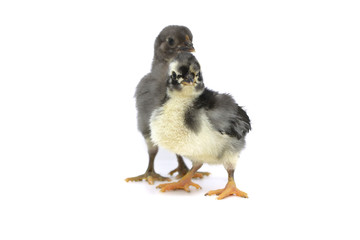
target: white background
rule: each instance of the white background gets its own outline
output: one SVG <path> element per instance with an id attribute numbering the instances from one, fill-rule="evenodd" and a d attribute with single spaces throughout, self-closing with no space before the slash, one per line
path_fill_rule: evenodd
<path id="1" fill-rule="evenodd" d="M 0 1 L 0 239 L 226 239 L 360 239 L 359 201 L 359 130 L 360 30 L 360 7 L 355 1 L 205 1 L 132 1 L 128 3 L 116 1 Z M 163 193 L 146 183 L 126 183 L 123 179 L 143 173 L 147 166 L 147 151 L 141 135 L 137 130 L 133 93 L 138 82 L 150 69 L 153 52 L 153 42 L 162 28 L 171 24 L 185 25 L 190 28 L 194 36 L 195 54 L 202 66 L 205 84 L 213 90 L 231 93 L 240 105 L 244 106 L 252 120 L 253 129 L 248 136 L 247 147 L 240 157 L 235 175 L 238 187 L 249 194 L 249 199 L 231 197 L 221 201 L 203 195 L 208 191 L 221 188 L 226 184 L 227 175 L 222 166 L 205 166 L 200 170 L 212 172 L 211 176 L 195 181 L 202 186 L 201 190 L 192 189 L 191 193 L 180 191 Z M 154 167 L 164 176 L 177 165 L 174 155 L 161 150 Z"/>

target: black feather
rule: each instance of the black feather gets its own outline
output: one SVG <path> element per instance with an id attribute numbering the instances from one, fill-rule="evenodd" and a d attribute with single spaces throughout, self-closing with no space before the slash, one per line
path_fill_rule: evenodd
<path id="1" fill-rule="evenodd" d="M 215 103 L 215 96 L 217 93 L 208 89 L 205 88 L 201 95 L 194 101 L 193 105 L 189 107 L 185 114 L 184 118 L 186 126 L 190 129 L 195 132 L 195 133 L 199 131 L 200 129 L 199 109 L 203 108 L 207 110 L 213 107 Z"/>
<path id="2" fill-rule="evenodd" d="M 197 111 L 192 107 L 190 107 L 185 113 L 185 125 L 190 129 L 196 133 L 200 130 L 200 121 L 198 115 L 199 117 L 199 111 Z"/>
<path id="3" fill-rule="evenodd" d="M 195 132 L 198 132 L 200 128 L 199 109 L 204 109 L 210 122 L 214 128 L 222 134 L 225 134 L 229 136 L 234 137 L 240 140 L 242 138 L 251 130 L 251 125 L 250 120 L 247 114 L 241 107 L 237 105 L 233 98 L 227 94 L 220 94 L 214 91 L 205 88 L 202 94 L 196 99 L 191 107 L 186 111 L 185 116 L 185 122 L 187 127 Z"/>
<path id="4" fill-rule="evenodd" d="M 219 94 L 216 92 L 205 88 L 202 94 L 195 100 L 194 104 L 194 108 L 196 109 L 205 108 L 205 110 L 207 110 L 211 109 L 215 106 L 216 98 L 216 96 Z"/>
<path id="5" fill-rule="evenodd" d="M 250 119 L 249 118 L 245 111 L 244 111 L 239 105 L 237 109 L 237 113 L 234 118 L 234 119 L 230 121 L 230 126 L 226 131 L 226 133 L 230 136 L 235 137 L 238 139 L 240 139 L 246 135 L 251 129 Z"/>

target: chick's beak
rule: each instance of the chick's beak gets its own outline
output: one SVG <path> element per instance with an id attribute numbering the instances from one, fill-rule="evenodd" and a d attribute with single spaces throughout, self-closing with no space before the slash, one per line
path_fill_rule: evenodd
<path id="1" fill-rule="evenodd" d="M 182 81 L 181 84 L 185 85 L 186 86 L 191 86 L 195 85 L 194 79 L 190 76 L 189 77 Z"/>
<path id="2" fill-rule="evenodd" d="M 195 50 L 191 41 L 189 40 L 187 41 L 186 41 L 181 45 L 180 45 L 178 49 L 180 50 L 178 51 L 194 52 L 195 52 Z"/>

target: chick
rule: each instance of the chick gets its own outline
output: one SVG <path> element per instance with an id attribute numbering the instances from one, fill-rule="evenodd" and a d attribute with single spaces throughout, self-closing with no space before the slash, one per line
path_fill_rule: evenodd
<path id="1" fill-rule="evenodd" d="M 138 114 L 137 118 L 138 122 L 138 128 L 145 139 L 147 145 L 149 157 L 149 162 L 148 167 L 145 173 L 136 177 L 127 178 L 126 181 L 136 181 L 147 180 L 149 184 L 153 184 L 157 179 L 158 181 L 171 180 L 156 173 L 154 169 L 154 161 L 158 151 L 158 147 L 154 145 L 150 138 L 150 132 L 149 121 L 151 114 L 155 108 L 159 107 L 166 93 L 166 81 L 169 62 L 180 52 L 183 51 L 192 52 L 194 49 L 192 42 L 193 37 L 191 32 L 186 26 L 166 26 L 160 33 L 155 40 L 154 49 L 154 56 L 153 58 L 151 72 L 143 77 L 137 86 L 135 95 Z M 177 155 L 178 164 L 179 164 L 178 168 L 170 172 L 171 175 L 177 171 L 181 177 L 189 171 L 180 155 Z"/>
<path id="2" fill-rule="evenodd" d="M 237 189 L 234 179 L 234 172 L 237 160 L 241 151 L 245 145 L 245 137 L 251 128 L 250 119 L 244 110 L 238 106 L 232 97 L 227 94 L 221 94 L 205 88 L 199 63 L 192 53 L 181 53 L 170 63 L 169 68 L 167 84 L 167 93 L 161 105 L 153 113 L 150 120 L 151 136 L 151 140 L 157 145 L 188 158 L 192 161 L 193 165 L 189 172 L 177 182 L 162 184 L 157 187 L 163 192 L 170 190 L 181 189 L 189 192 L 189 186 L 201 187 L 191 181 L 193 175 L 204 163 L 215 164 L 223 164 L 228 173 L 228 182 L 224 189 L 210 191 L 205 195 L 219 195 L 217 199 L 222 199 L 228 196 L 233 195 L 247 198 L 247 194 Z"/>

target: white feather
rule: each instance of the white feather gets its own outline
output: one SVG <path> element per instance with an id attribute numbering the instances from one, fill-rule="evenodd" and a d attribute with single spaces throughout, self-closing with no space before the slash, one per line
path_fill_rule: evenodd
<path id="1" fill-rule="evenodd" d="M 170 92 L 170 99 L 161 107 L 154 111 L 150 120 L 151 134 L 151 138 L 154 143 L 166 149 L 186 157 L 195 162 L 214 164 L 224 164 L 227 169 L 227 167 L 234 168 L 239 155 L 239 151 L 229 151 L 231 145 L 230 142 L 231 140 L 229 136 L 223 135 L 214 129 L 208 119 L 204 111 L 200 113 L 200 127 L 199 131 L 195 132 L 188 128 L 185 124 L 184 117 L 187 110 L 192 103 L 194 98 L 199 94 L 194 91 L 193 87 L 185 87 L 180 91 L 176 91 Z"/>

